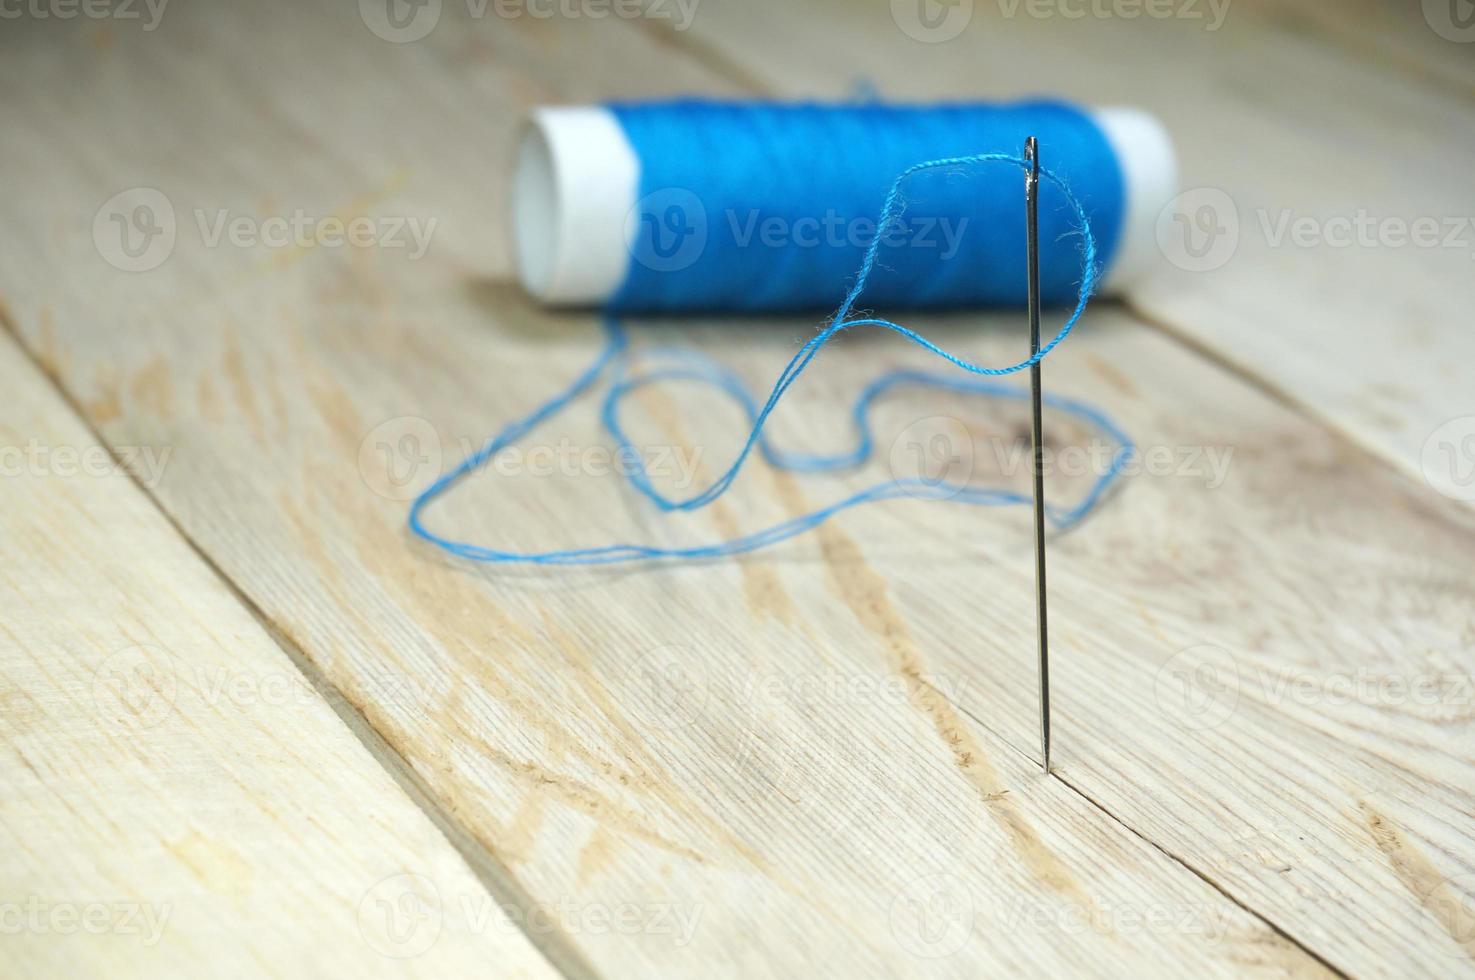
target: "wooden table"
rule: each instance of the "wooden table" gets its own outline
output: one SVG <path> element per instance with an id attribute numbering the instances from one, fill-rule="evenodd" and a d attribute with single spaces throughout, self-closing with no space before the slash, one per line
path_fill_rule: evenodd
<path id="1" fill-rule="evenodd" d="M 1475 51 L 1437 4 L 1236 0 L 1221 16 L 1185 0 L 1159 20 L 1128 4 L 954 4 L 940 41 L 902 0 L 660 3 L 646 17 L 598 16 L 607 6 L 433 2 L 396 29 L 375 4 L 266 2 L 94 8 L 30 4 L 0 32 L 0 371 L 4 572 L 0 590 L 0 970 L 5 974 L 568 976 L 1475 975 L 1474 513 L 1466 501 L 1475 432 L 1475 230 L 1470 227 Z M 1056 775 L 1037 770 L 1029 515 L 902 501 L 851 513 L 816 533 L 742 560 L 617 570 L 508 571 L 452 561 L 406 533 L 406 497 L 497 427 L 575 376 L 600 344 L 596 318 L 539 311 L 512 283 L 504 213 L 518 120 L 531 105 L 675 93 L 844 97 L 863 82 L 890 98 L 1001 97 L 1037 91 L 1155 111 L 1176 137 L 1190 202 L 1215 202 L 1233 245 L 1201 272 L 1171 266 L 1119 304 L 1100 303 L 1047 367 L 1048 389 L 1105 405 L 1163 467 L 1134 477 L 1085 526 L 1052 539 Z M 656 517 L 612 477 L 484 471 L 431 514 L 436 528 L 506 547 L 723 538 L 792 515 L 885 472 L 885 460 L 860 475 L 797 480 L 756 465 L 721 504 L 675 521 Z M 845 435 L 844 404 L 880 369 L 927 362 L 888 338 L 865 335 L 829 351 L 776 421 L 779 439 L 823 447 Z M 765 388 L 815 320 L 636 326 L 636 344 L 689 343 Z M 693 479 L 709 478 L 734 448 L 737 412 L 680 385 L 643 399 L 631 419 L 642 442 L 698 451 Z M 876 417 L 883 444 L 943 416 L 1012 447 L 1024 418 L 1013 409 L 914 392 L 890 398 Z M 1022 320 L 1013 315 L 910 320 L 949 345 L 997 362 L 1019 353 Z M 367 222 L 367 244 L 250 240 L 297 217 Z M 605 444 L 587 404 L 532 441 L 550 452 Z M 435 221 L 425 253 L 389 245 L 387 220 Z M 124 251 L 120 232 L 169 212 L 173 232 Z M 1395 232 L 1432 218 L 1439 244 Z"/>

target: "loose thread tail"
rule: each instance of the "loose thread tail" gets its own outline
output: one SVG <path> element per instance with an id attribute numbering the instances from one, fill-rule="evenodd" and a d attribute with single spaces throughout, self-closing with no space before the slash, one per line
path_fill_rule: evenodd
<path id="1" fill-rule="evenodd" d="M 1084 314 L 1099 279 L 1097 246 L 1084 208 L 1060 177 L 1042 168 L 1040 175 L 1060 189 L 1079 223 L 1083 269 L 1076 304 L 1058 332 L 1031 357 L 1002 367 L 979 366 L 942 348 L 914 330 L 880 317 L 848 318 L 863 294 L 881 248 L 881 236 L 872 238 L 852 288 L 826 327 L 801 347 L 781 373 L 761 407 L 733 372 L 690 350 L 661 352 L 684 365 L 629 376 L 629 339 L 621 322 L 613 316 L 604 317 L 605 344 L 590 364 L 566 388 L 522 418 L 513 421 L 418 496 L 409 507 L 408 526 L 414 534 L 455 556 L 478 562 L 565 565 L 591 565 L 644 560 L 719 558 L 753 551 L 809 531 L 844 510 L 867 503 L 897 498 L 943 500 L 980 506 L 1027 504 L 1031 497 L 1007 489 L 919 479 L 899 479 L 876 484 L 809 513 L 747 535 L 713 544 L 684 547 L 663 547 L 632 543 L 532 552 L 490 548 L 441 536 L 425 527 L 424 514 L 430 504 L 495 455 L 557 415 L 611 371 L 616 376 L 600 407 L 601 422 L 630 466 L 629 482 L 661 511 L 692 511 L 709 505 L 727 491 L 755 449 L 775 468 L 796 472 L 831 472 L 864 465 L 875 449 L 867 412 L 875 399 L 895 386 L 906 384 L 1008 399 L 1026 399 L 1027 392 L 980 379 L 1017 373 L 1044 359 L 1068 336 Z M 850 451 L 827 455 L 798 455 L 779 452 L 762 432 L 779 401 L 831 339 L 856 326 L 886 329 L 975 377 L 950 377 L 918 371 L 893 371 L 876 378 L 861 392 L 850 413 L 857 429 L 857 445 Z M 669 498 L 653 485 L 639 453 L 620 420 L 620 406 L 626 397 L 647 385 L 670 380 L 699 381 L 724 391 L 744 408 L 752 424 L 746 440 L 730 466 L 706 488 L 685 499 Z M 1105 497 L 1135 450 L 1129 438 L 1100 410 L 1075 400 L 1046 396 L 1047 405 L 1089 424 L 1119 445 L 1108 467 L 1095 479 L 1080 502 L 1067 509 L 1048 507 L 1047 514 L 1054 525 L 1063 529 L 1082 521 Z M 909 178 L 922 171 L 1000 162 L 1026 167 L 1022 157 L 993 153 L 928 161 L 906 169 L 896 178 L 884 202 L 879 225 L 884 228 L 902 205 L 901 189 Z"/>

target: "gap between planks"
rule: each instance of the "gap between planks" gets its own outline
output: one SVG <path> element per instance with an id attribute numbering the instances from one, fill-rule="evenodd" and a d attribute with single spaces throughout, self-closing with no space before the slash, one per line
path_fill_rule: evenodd
<path id="1" fill-rule="evenodd" d="M 1264 924 L 1269 929 L 1289 944 L 1302 950 L 1309 957 L 1337 976 L 1350 977 L 1348 973 L 1329 961 L 1315 950 L 1304 944 L 1266 915 L 1246 904 L 1205 873 L 1182 857 L 1139 831 L 1062 775 L 1052 772 L 1057 779 L 1111 821 L 1202 881 L 1230 903 Z M 965 716 L 976 719 L 971 713 L 963 710 Z"/>
<path id="2" fill-rule="evenodd" d="M 1418 486 L 1419 474 L 1408 465 L 1371 449 L 1349 432 L 1338 426 L 1335 420 L 1308 400 L 1300 398 L 1277 382 L 1256 373 L 1247 365 L 1210 346 L 1203 340 L 1190 334 L 1168 319 L 1149 312 L 1127 297 L 1118 304 L 1134 319 L 1177 344 L 1193 355 L 1241 381 L 1293 414 L 1301 417 L 1341 442 L 1365 460 L 1392 472 Z M 1468 513 L 1466 508 L 1452 508 L 1460 514 Z"/>

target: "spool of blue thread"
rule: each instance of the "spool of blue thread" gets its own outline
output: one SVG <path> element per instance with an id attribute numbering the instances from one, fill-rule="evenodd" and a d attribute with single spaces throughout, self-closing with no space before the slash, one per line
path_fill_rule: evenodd
<path id="1" fill-rule="evenodd" d="M 887 227 L 876 225 L 886 193 L 899 173 L 922 161 L 996 153 L 1017 157 L 1026 136 L 1038 135 L 1047 164 L 1085 206 L 1098 245 L 1105 292 L 1120 292 L 1149 271 L 1158 253 L 1154 232 L 1160 211 L 1176 192 L 1176 168 L 1170 139 L 1153 117 L 1133 109 L 1088 110 L 1053 101 L 909 106 L 680 101 L 536 109 L 521 143 L 513 190 L 515 249 L 521 282 L 531 294 L 549 305 L 603 308 L 612 312 L 754 312 L 834 308 L 850 286 L 872 238 L 881 237 L 879 260 L 860 303 L 878 309 L 1018 306 L 1026 293 L 1020 170 L 1004 163 L 918 173 L 904 184 L 905 208 Z M 1074 301 L 1081 277 L 1078 227 L 1061 191 L 1047 184 L 1040 208 L 1042 293 L 1050 304 Z"/>
<path id="2" fill-rule="evenodd" d="M 1018 399 L 1020 392 L 983 379 L 1030 367 L 1067 336 L 1103 274 L 1108 288 L 1120 288 L 1151 267 L 1157 216 L 1176 188 L 1173 154 L 1165 132 L 1151 117 L 1131 110 L 1082 111 L 1059 103 L 907 107 L 744 104 L 691 101 L 538 110 L 523 142 L 514 186 L 514 225 L 521 282 L 548 304 L 604 307 L 606 344 L 582 373 L 541 405 L 513 420 L 413 500 L 408 521 L 413 533 L 452 554 L 477 562 L 575 565 L 736 555 L 792 538 L 859 504 L 913 496 L 986 506 L 1022 504 L 1029 499 L 1011 490 L 896 477 L 787 521 L 727 541 L 674 547 L 628 542 L 526 551 L 482 545 L 437 533 L 425 523 L 426 509 L 489 459 L 552 419 L 608 375 L 615 379 L 601 403 L 601 420 L 621 450 L 640 456 L 620 423 L 620 403 L 634 389 L 666 378 L 705 381 L 739 402 L 753 423 L 741 452 L 711 485 L 678 499 L 662 493 L 639 466 L 630 475 L 632 486 L 662 511 L 697 510 L 723 495 L 753 452 L 781 470 L 832 471 L 861 466 L 874 449 L 867 416 L 872 400 L 897 384 L 925 385 L 965 394 Z M 1019 304 L 1025 293 L 1018 151 L 1026 135 L 1038 135 L 1049 160 L 1040 208 L 1042 292 L 1048 301 L 1076 303 L 1057 334 L 1028 359 L 1000 367 L 973 364 L 898 323 L 860 313 L 861 306 L 934 307 Z M 762 430 L 770 412 L 830 338 L 856 326 L 889 329 L 976 377 L 894 371 L 865 386 L 851 412 L 858 441 L 853 448 L 826 455 L 788 454 L 769 444 Z M 790 359 L 762 406 L 734 375 L 692 352 L 664 351 L 677 365 L 631 374 L 620 312 L 764 311 L 829 308 L 829 322 Z M 1046 397 L 1053 407 L 1091 424 L 1120 445 L 1111 463 L 1072 507 L 1046 509 L 1057 527 L 1079 522 L 1104 499 L 1133 450 L 1128 439 L 1105 415 L 1085 404 Z M 977 169 L 998 166 L 999 179 L 979 179 Z"/>

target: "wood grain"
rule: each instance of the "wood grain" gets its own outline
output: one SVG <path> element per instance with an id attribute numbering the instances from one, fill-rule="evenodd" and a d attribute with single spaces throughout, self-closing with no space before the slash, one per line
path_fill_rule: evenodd
<path id="1" fill-rule="evenodd" d="M 169 444 L 106 448 L 96 442 L 7 335 L 0 338 L 0 384 L 8 395 L 1 433 L 0 522 L 8 556 L 0 588 L 0 881 L 3 887 L 0 969 L 8 975 L 235 976 L 245 972 L 353 977 L 397 967 L 425 977 L 493 970 L 499 976 L 543 977 L 555 975 L 434 825 L 387 773 L 244 607 L 161 515 L 124 469 L 145 478 L 169 467 Z"/>
<path id="2" fill-rule="evenodd" d="M 1101 310 L 1049 365 L 1050 388 L 1110 405 L 1145 449 L 1167 452 L 1166 472 L 1135 478 L 1090 525 L 1054 541 L 1060 780 L 1036 775 L 1027 515 L 903 503 L 847 517 L 819 534 L 752 560 L 628 571 L 507 572 L 451 563 L 405 535 L 403 499 L 493 428 L 574 375 L 598 345 L 593 319 L 539 313 L 507 284 L 500 174 L 526 103 L 683 90 L 742 91 L 768 70 L 746 48 L 722 61 L 711 37 L 613 21 L 477 20 L 451 4 L 423 42 L 383 44 L 346 12 L 297 7 L 183 9 L 158 38 L 117 35 L 85 69 L 59 55 L 91 42 L 87 32 L 57 33 L 5 60 L 0 75 L 28 96 L 2 110 L 4 151 L 37 195 L 5 202 L 4 219 L 40 243 L 0 265 L 14 328 L 113 444 L 167 442 L 177 456 L 154 493 L 163 508 L 410 764 L 416 782 L 504 870 L 497 889 L 546 910 L 568 896 L 581 915 L 535 937 L 581 956 L 596 971 L 740 975 L 1159 971 L 1168 962 L 1207 972 L 1471 972 L 1463 906 L 1471 867 L 1469 706 L 1442 686 L 1431 705 L 1376 692 L 1341 701 L 1342 676 L 1459 678 L 1469 645 L 1469 516 L 1122 311 Z M 480 474 L 432 515 L 435 525 L 484 543 L 531 548 L 615 540 L 703 541 L 764 525 L 888 471 L 795 482 L 757 467 L 710 513 L 659 521 L 583 454 L 602 442 L 589 411 L 532 440 L 520 464 Z M 439 219 L 430 250 L 208 247 L 194 226 L 194 211 Z M 877 370 L 918 361 L 880 338 L 857 338 L 830 354 L 776 422 L 781 440 L 831 446 L 846 427 L 842 405 Z M 959 423 L 979 480 L 1023 480 L 1006 466 L 1023 421 L 1006 410 L 907 395 L 884 404 L 876 420 L 883 447 Z M 135 184 L 158 188 L 174 204 L 180 234 L 158 269 L 127 275 L 103 262 L 90 230 L 100 203 Z M 640 405 L 637 440 L 711 473 L 731 454 L 736 412 L 693 391 L 669 390 Z M 676 340 L 711 352 L 765 386 L 810 322 L 642 327 L 639 344 Z M 927 332 L 993 361 L 1019 349 L 1015 318 L 925 320 Z M 629 908 L 634 929 L 591 929 L 583 913 Z M 536 474 L 532 449 L 576 459 L 571 474 Z M 812 29 L 767 11 L 777 46 Z M 1062 449 L 1089 436 L 1057 421 L 1051 438 Z M 1059 475 L 1051 494 L 1079 492 L 1080 479 Z"/>
<path id="3" fill-rule="evenodd" d="M 86 188 L 138 180 L 170 196 L 183 232 L 159 274 L 120 275 L 93 258 L 84 273 L 107 279 L 102 291 L 23 286 L 27 271 L 78 244 L 66 227 L 5 286 L 15 321 L 60 381 L 114 439 L 136 425 L 177 448 L 158 499 L 408 761 L 429 792 L 507 871 L 503 889 L 528 896 L 548 943 L 574 949 L 601 971 L 792 975 L 799 960 L 860 973 L 1145 969 L 1158 960 L 1196 962 L 1207 972 L 1317 972 L 1320 965 L 1256 920 L 957 712 L 916 650 L 875 648 L 855 631 L 853 608 L 879 627 L 892 619 L 884 582 L 858 557 L 837 562 L 847 579 L 836 599 L 825 576 L 756 562 L 632 575 L 479 575 L 407 543 L 397 487 L 376 452 L 408 435 L 445 460 L 496 416 L 528 403 L 592 350 L 591 323 L 543 318 L 505 288 L 468 282 L 468 269 L 498 266 L 489 231 L 444 203 L 482 193 L 482 181 L 452 192 L 439 165 L 418 177 L 401 155 L 427 152 L 402 134 L 324 148 L 313 142 L 342 123 L 343 103 L 326 109 L 322 127 L 275 123 L 305 90 L 324 103 L 356 96 L 274 71 L 262 54 L 293 64 L 309 50 L 326 80 L 364 62 L 364 37 L 311 10 L 234 19 L 222 8 L 168 25 L 209 57 L 121 36 L 89 81 L 198 127 L 173 143 L 121 121 L 107 151 L 63 173 L 44 149 L 46 130 L 65 116 L 31 117 L 14 148 L 38 186 L 52 188 L 45 214 L 96 209 Z M 248 252 L 207 246 L 187 228 L 192 206 L 345 214 L 430 214 L 448 222 L 432 253 L 417 263 L 385 250 Z M 507 479 L 470 531 L 487 533 L 510 523 L 528 541 L 562 533 L 565 513 L 601 515 L 584 533 L 714 533 L 705 514 L 665 531 L 632 507 L 611 508 L 611 480 Z M 458 58 L 410 47 L 392 84 L 407 127 L 423 126 L 436 92 L 467 117 L 468 159 L 505 159 L 518 106 L 493 100 L 462 108 L 463 92 L 495 90 L 489 81 L 444 76 Z M 590 83 L 626 77 L 657 50 L 643 33 L 595 24 L 583 34 L 541 42 L 557 58 L 586 61 L 595 39 L 625 47 Z M 810 605 L 830 607 L 858 645 L 834 645 L 809 614 Z M 479 33 L 466 47 L 539 43 L 539 25 L 512 25 L 523 37 Z M 48 90 L 47 66 L 39 58 L 15 60 L 18 82 Z M 680 414 L 653 403 L 650 421 L 675 442 Z M 486 505 L 475 488 L 441 516 L 474 515 Z M 584 929 L 584 915 L 624 914 L 624 928 Z M 716 515 L 719 532 L 754 517 L 737 506 Z M 567 899 L 578 914 L 572 923 L 545 915 Z M 115 325 L 81 343 L 83 321 Z M 27 228 L 49 224 L 18 201 Z M 754 509 L 783 512 L 770 493 Z M 589 446 L 588 425 L 568 436 Z"/>
<path id="4" fill-rule="evenodd" d="M 506 893 L 526 894 L 539 941 L 573 949 L 601 972 L 786 976 L 814 960 L 835 974 L 1143 969 L 1160 960 L 1194 962 L 1207 972 L 1319 972 L 1319 964 L 1247 913 L 958 713 L 917 655 L 899 672 L 889 651 L 833 646 L 804 610 L 823 603 L 852 621 L 851 604 L 888 616 L 884 583 L 857 558 L 843 603 L 829 597 L 823 576 L 750 563 L 629 575 L 483 575 L 408 544 L 402 491 L 376 452 L 383 446 L 449 460 L 493 418 L 530 401 L 592 351 L 592 323 L 542 318 L 506 288 L 468 283 L 468 270 L 497 263 L 485 231 L 425 204 L 482 194 L 482 180 L 452 193 L 440 166 L 414 180 L 401 148 L 358 139 L 324 151 L 290 124 L 240 128 L 237 118 L 276 116 L 305 86 L 280 82 L 260 52 L 311 53 L 327 79 L 363 61 L 366 36 L 343 31 L 342 17 L 285 9 L 235 20 L 221 8 L 169 26 L 211 52 L 208 96 L 197 96 L 195 57 L 156 43 L 95 67 L 118 92 L 149 86 L 153 109 L 205 127 L 177 146 L 141 138 L 62 177 L 45 155 L 20 150 L 33 177 L 75 208 L 92 173 L 149 182 L 185 207 L 222 201 L 259 212 L 321 207 L 320 213 L 428 213 L 448 222 L 435 250 L 417 263 L 384 249 L 240 254 L 183 234 L 158 275 L 118 276 L 94 261 L 127 325 L 78 346 L 84 293 L 5 287 L 17 320 L 60 380 L 114 438 L 137 424 L 176 446 L 176 463 L 156 491 L 163 505 L 411 764 L 428 792 L 506 869 Z M 634 508 L 608 506 L 620 492 L 609 479 L 542 480 L 529 474 L 473 489 L 445 512 L 472 516 L 477 535 L 509 524 L 527 541 L 564 533 L 565 514 L 599 514 L 588 534 L 714 533 L 705 514 L 665 532 Z M 393 82 L 409 126 L 426 125 L 426 99 L 492 87 L 443 74 L 461 59 L 410 48 Z M 645 35 L 604 23 L 544 45 L 553 57 L 584 62 L 596 39 L 626 46 L 604 71 L 625 76 L 657 50 Z M 464 126 L 474 159 L 506 159 L 518 106 L 487 98 Z M 540 26 L 515 39 L 480 33 L 466 45 L 538 43 Z M 679 416 L 655 403 L 651 423 L 674 431 Z M 716 516 L 719 531 L 751 517 L 735 508 Z M 46 67 L 32 61 L 16 71 L 44 86 Z M 351 98 L 342 88 L 305 85 L 322 98 Z M 593 444 L 589 426 L 567 433 L 577 447 Z M 101 379 L 84 392 L 71 377 Z"/>

